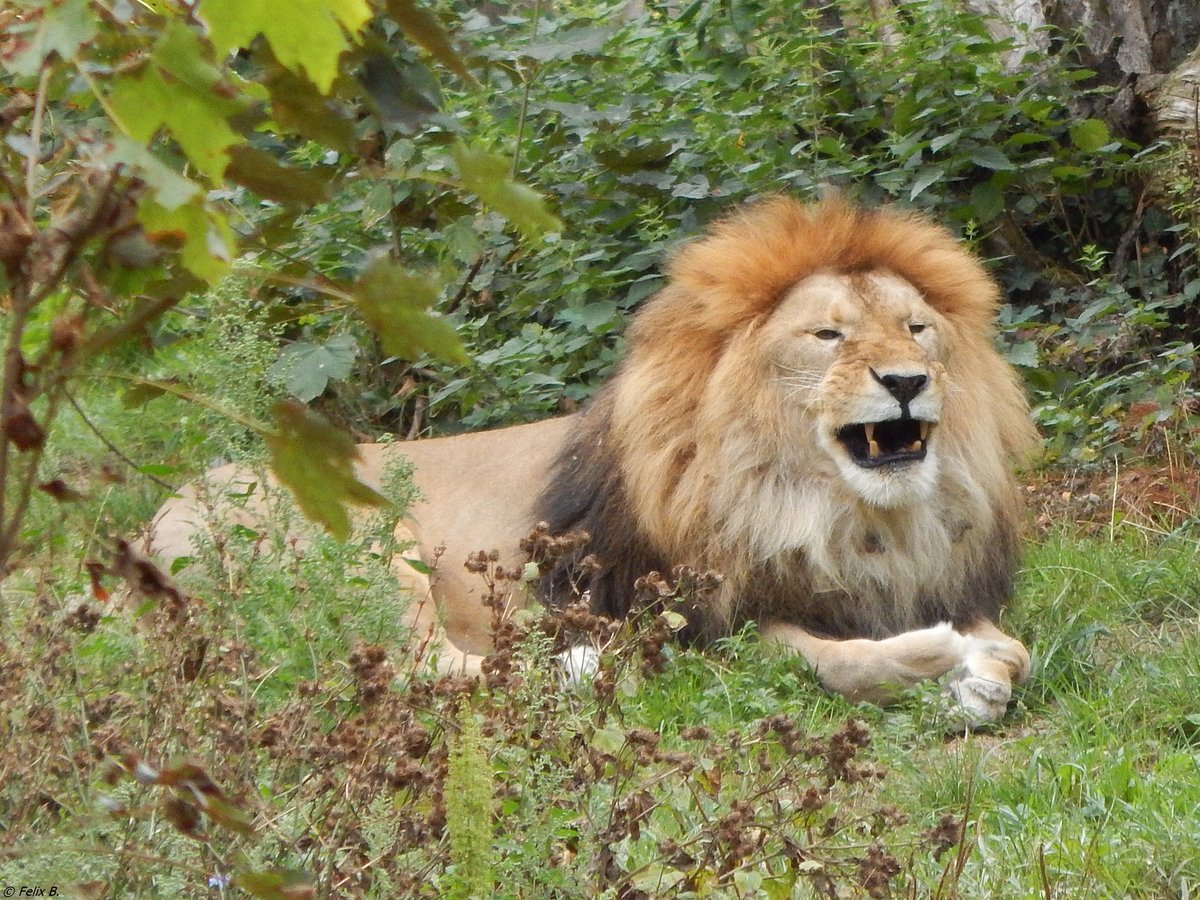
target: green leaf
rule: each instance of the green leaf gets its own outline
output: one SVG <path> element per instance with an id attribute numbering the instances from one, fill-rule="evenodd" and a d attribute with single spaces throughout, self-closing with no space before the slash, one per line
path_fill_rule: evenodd
<path id="1" fill-rule="evenodd" d="M 680 183 L 671 189 L 671 195 L 676 198 L 691 199 L 705 199 L 711 194 L 711 188 L 708 178 L 701 174 L 690 177 L 685 181 Z"/>
<path id="2" fill-rule="evenodd" d="M 929 148 L 931 153 L 937 153 L 948 145 L 952 144 L 961 138 L 962 134 L 961 130 L 954 130 L 934 138 L 930 142 Z"/>
<path id="3" fill-rule="evenodd" d="M 1003 355 L 1010 364 L 1026 368 L 1037 368 L 1039 362 L 1037 344 L 1032 341 L 1023 341 L 1007 345 L 1002 348 Z"/>
<path id="4" fill-rule="evenodd" d="M 1110 141 L 1109 131 L 1105 123 L 1097 119 L 1087 119 L 1070 127 L 1069 132 L 1070 138 L 1074 146 L 1085 153 L 1094 153 Z"/>
<path id="5" fill-rule="evenodd" d="M 366 0 L 201 0 L 198 13 L 209 27 L 213 42 L 219 52 L 226 53 L 239 48 L 247 48 L 260 33 L 267 40 L 277 60 L 293 72 L 302 72 L 323 92 L 328 93 L 338 72 L 338 58 L 350 45 L 349 35 L 356 35 L 370 18 L 370 8 Z"/>
<path id="6" fill-rule="evenodd" d="M 935 183 L 942 180 L 945 175 L 945 168 L 941 166 L 928 166 L 922 168 L 917 178 L 913 183 L 910 192 L 909 198 L 910 202 L 915 199 L 929 187 Z"/>
<path id="7" fill-rule="evenodd" d="M 230 180 L 247 188 L 259 196 L 289 206 L 312 206 L 326 199 L 326 179 L 315 173 L 284 165 L 268 153 L 246 146 L 235 146 L 229 150 L 229 164 L 225 174 Z"/>
<path id="8" fill-rule="evenodd" d="M 1012 162 L 998 147 L 991 145 L 977 147 L 971 154 L 971 161 L 981 167 L 994 170 L 1011 170 L 1017 167 Z"/>
<path id="9" fill-rule="evenodd" d="M 440 97 L 437 81 L 422 63 L 395 59 L 393 54 L 372 54 L 364 62 L 360 79 L 375 105 L 376 111 L 383 122 L 396 127 L 407 136 L 416 136 L 430 116 L 439 111 Z"/>
<path id="10" fill-rule="evenodd" d="M 316 896 L 316 883 L 306 872 L 296 870 L 270 869 L 272 870 L 239 872 L 234 877 L 233 882 L 235 886 L 262 900 L 305 900 Z"/>
<path id="11" fill-rule="evenodd" d="M 482 202 L 504 216 L 528 239 L 539 239 L 544 233 L 561 231 L 562 223 L 547 211 L 542 197 L 526 185 L 513 181 L 509 174 L 511 162 L 502 156 L 471 148 L 460 143 L 455 145 L 452 152 L 463 186 L 469 191 L 477 195 Z"/>
<path id="12" fill-rule="evenodd" d="M 151 400 L 170 393 L 169 388 L 163 384 L 173 384 L 174 380 L 163 383 L 149 380 L 139 380 L 127 389 L 121 396 L 122 405 L 129 410 L 143 406 Z"/>
<path id="13" fill-rule="evenodd" d="M 542 62 L 549 62 L 553 60 L 567 60 L 577 56 L 593 56 L 600 55 L 608 38 L 615 32 L 614 28 L 603 28 L 583 27 L 559 32 L 550 37 L 530 43 L 519 51 L 521 55 Z"/>
<path id="14" fill-rule="evenodd" d="M 991 221 L 1003 212 L 1004 206 L 1004 196 L 1002 191 L 992 180 L 973 186 L 970 197 L 974 218 L 981 224 Z"/>
<path id="15" fill-rule="evenodd" d="M 614 756 L 618 754 L 626 744 L 625 734 L 620 729 L 613 727 L 597 728 L 592 736 L 590 744 L 601 752 Z"/>
<path id="16" fill-rule="evenodd" d="M 630 886 L 640 895 L 657 896 L 665 896 L 669 893 L 686 878 L 686 874 L 678 869 L 658 863 L 650 863 L 637 870 L 629 881 Z"/>
<path id="17" fill-rule="evenodd" d="M 271 99 L 271 115 L 280 130 L 290 132 L 324 144 L 339 151 L 350 151 L 354 142 L 354 124 L 339 107 L 317 89 L 305 78 L 290 71 L 274 60 L 266 64 L 261 83 L 267 90 Z"/>
<path id="18" fill-rule="evenodd" d="M 424 575 L 431 575 L 435 572 L 433 568 L 422 560 L 415 558 L 402 557 L 403 561 L 411 567 L 415 571 Z"/>
<path id="19" fill-rule="evenodd" d="M 292 400 L 275 404 L 273 411 L 277 431 L 267 437 L 271 468 L 282 483 L 292 491 L 301 510 L 308 518 L 321 524 L 336 538 L 344 539 L 351 533 L 347 504 L 385 506 L 389 502 L 373 489 L 357 479 L 353 466 L 360 454 L 351 436 L 311 410 Z"/>
<path id="20" fill-rule="evenodd" d="M 98 33 L 100 20 L 89 6 L 88 0 L 64 0 L 41 4 L 40 13 L 32 32 L 22 36 L 24 40 L 12 42 L 18 51 L 4 61 L 4 67 L 15 75 L 35 76 L 48 56 L 56 54 L 63 60 L 71 61 L 82 45 L 91 41 Z M 14 11 L 14 18 L 6 20 L 5 26 L 15 37 L 21 18 L 36 15 L 30 9 L 19 12 Z"/>
<path id="21" fill-rule="evenodd" d="M 406 36 L 473 87 L 478 83 L 467 69 L 462 58 L 453 46 L 450 37 L 434 13 L 410 0 L 387 0 L 388 16 L 402 28 Z"/>
<path id="22" fill-rule="evenodd" d="M 428 276 L 411 273 L 398 265 L 382 259 L 370 266 L 354 289 L 354 298 L 363 316 L 380 337 L 384 349 L 388 354 L 408 359 L 429 353 L 455 363 L 466 364 L 469 359 L 452 325 L 428 308 L 437 300 L 441 286 Z"/>
<path id="23" fill-rule="evenodd" d="M 191 200 L 200 198 L 204 190 L 202 186 L 181 175 L 168 165 L 157 158 L 143 145 L 122 135 L 114 135 L 112 139 L 113 149 L 111 156 L 113 160 L 121 162 L 132 168 L 134 172 L 152 190 L 154 202 L 166 209 L 173 210 Z"/>
<path id="24" fill-rule="evenodd" d="M 287 347 L 268 371 L 268 376 L 275 378 L 286 378 L 287 389 L 299 400 L 307 402 L 321 395 L 331 380 L 346 380 L 351 372 L 359 350 L 352 336 L 338 334 L 323 345 L 317 345 L 307 342 L 298 342 Z"/>
<path id="25" fill-rule="evenodd" d="M 198 198 L 170 209 L 159 204 L 149 197 L 144 197 L 138 208 L 138 218 L 148 239 L 153 243 L 179 249 L 183 266 L 197 277 L 211 284 L 220 279 L 228 270 L 231 264 L 234 246 L 233 232 L 225 218 Z"/>
<path id="26" fill-rule="evenodd" d="M 190 161 L 215 184 L 220 182 L 227 164 L 229 148 L 243 140 L 230 126 L 229 120 L 243 105 L 228 98 L 221 89 L 219 72 L 204 61 L 204 51 L 196 34 L 182 24 L 172 24 L 149 60 L 139 71 L 118 77 L 108 98 L 107 108 L 122 132 L 136 140 L 147 144 L 162 127 L 168 129 Z"/>

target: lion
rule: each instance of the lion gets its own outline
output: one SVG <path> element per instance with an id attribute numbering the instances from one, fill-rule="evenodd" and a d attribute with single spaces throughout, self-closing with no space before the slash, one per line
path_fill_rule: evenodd
<path id="1" fill-rule="evenodd" d="M 553 533 L 586 531 L 591 542 L 546 566 L 536 592 L 552 604 L 583 594 L 597 613 L 617 618 L 630 612 L 636 578 L 686 565 L 721 573 L 721 584 L 688 610 L 687 637 L 706 643 L 753 621 L 762 637 L 800 654 L 825 688 L 853 700 L 887 702 L 903 689 L 934 678 L 976 722 L 996 722 L 1029 669 L 1029 653 L 996 625 L 1017 572 L 1022 500 L 1013 469 L 1037 438 L 1019 379 L 992 344 L 1000 291 L 978 261 L 950 233 L 915 212 L 858 208 L 836 197 L 813 205 L 776 197 L 749 206 L 718 222 L 670 259 L 665 287 L 645 303 L 628 328 L 626 353 L 616 372 L 582 412 L 537 423 L 446 438 L 361 446 L 360 476 L 373 485 L 398 453 L 411 459 L 420 495 L 396 535 L 414 543 L 427 566 L 393 565 L 398 582 L 413 595 L 408 622 L 434 645 L 438 670 L 475 673 L 489 648 L 491 613 L 480 601 L 486 587 L 461 565 L 473 551 L 495 547 L 504 566 L 522 565 L 521 539 L 540 521 Z M 185 555 L 206 515 L 202 495 L 232 484 L 240 494 L 257 479 L 237 466 L 226 466 L 166 503 L 152 526 L 152 543 L 162 557 Z M 253 518 L 255 504 L 229 513 Z"/>

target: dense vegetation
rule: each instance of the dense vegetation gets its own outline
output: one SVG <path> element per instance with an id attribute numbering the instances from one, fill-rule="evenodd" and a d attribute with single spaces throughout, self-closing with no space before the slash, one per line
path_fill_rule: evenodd
<path id="1" fill-rule="evenodd" d="M 0 211 L 5 344 L 0 685 L 8 712 L 0 737 L 0 884 L 75 887 L 84 896 L 704 896 L 1187 896 L 1200 881 L 1194 683 L 1199 672 L 1195 519 L 1175 487 L 1142 465 L 1160 455 L 1172 476 L 1195 457 L 1196 163 L 1109 131 L 1100 114 L 1107 86 L 1073 64 L 1070 35 L 1056 35 L 1051 56 L 1021 58 L 951 3 L 907 3 L 884 40 L 868 4 L 624 4 L 418 5 L 406 0 L 132 6 L 65 0 L 3 10 Z M 624 320 L 659 285 L 662 256 L 732 204 L 778 190 L 812 198 L 831 186 L 865 202 L 925 207 L 990 258 L 1008 293 L 1000 340 L 1027 377 L 1055 471 L 1029 476 L 1032 497 L 1046 500 L 1010 626 L 1035 652 L 1035 674 L 1002 729 L 959 737 L 935 686 L 885 711 L 828 697 L 791 661 L 740 635 L 708 655 L 673 650 L 669 615 L 621 630 L 600 678 L 582 691 L 561 690 L 545 661 L 565 630 L 610 629 L 583 614 L 506 624 L 484 684 L 414 675 L 396 594 L 370 540 L 400 509 L 388 506 L 365 533 L 300 552 L 263 534 L 221 526 L 178 574 L 187 596 L 142 578 L 136 619 L 106 597 L 129 572 L 116 539 L 134 534 L 167 492 L 218 458 L 268 458 L 281 474 L 310 471 L 298 451 L 315 446 L 332 490 L 300 499 L 336 531 L 348 491 L 347 445 L 330 420 L 361 436 L 410 436 L 526 420 L 583 403 L 619 358 Z M 1141 482 L 1099 466 L 1115 460 Z M 389 499 L 404 503 L 401 472 Z"/>

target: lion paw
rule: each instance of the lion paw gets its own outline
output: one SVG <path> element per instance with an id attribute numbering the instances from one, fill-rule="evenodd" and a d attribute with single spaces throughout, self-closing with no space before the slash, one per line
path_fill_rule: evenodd
<path id="1" fill-rule="evenodd" d="M 558 655 L 557 660 L 560 670 L 563 685 L 573 686 L 581 684 L 592 679 L 599 670 L 599 663 L 600 657 L 595 648 L 585 644 L 573 646 Z"/>
<path id="2" fill-rule="evenodd" d="M 998 681 L 973 672 L 965 665 L 951 673 L 945 685 L 944 689 L 953 699 L 967 726 L 974 727 L 998 722 L 1004 715 L 1011 697 L 1011 685 L 1005 681 Z"/>

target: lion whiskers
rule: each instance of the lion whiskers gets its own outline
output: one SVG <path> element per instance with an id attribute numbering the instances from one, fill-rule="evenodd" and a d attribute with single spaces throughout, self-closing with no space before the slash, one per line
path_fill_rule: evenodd
<path id="1" fill-rule="evenodd" d="M 809 409 L 820 397 L 816 392 L 821 383 L 822 376 L 809 373 L 801 373 L 800 375 L 783 377 L 778 381 L 783 389 L 784 399 L 789 402 L 793 402 L 800 398 L 808 397 L 807 401 L 801 405 L 804 410 Z"/>

